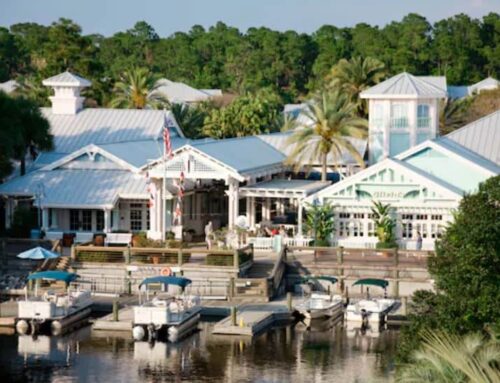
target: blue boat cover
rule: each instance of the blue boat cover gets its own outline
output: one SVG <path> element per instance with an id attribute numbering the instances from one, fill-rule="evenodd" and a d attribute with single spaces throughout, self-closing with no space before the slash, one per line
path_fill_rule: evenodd
<path id="1" fill-rule="evenodd" d="M 146 285 L 156 283 L 160 283 L 166 285 L 175 285 L 179 286 L 183 289 L 192 282 L 190 279 L 182 277 L 168 276 L 155 276 L 157 277 L 152 277 L 144 279 L 139 286 L 139 288 L 144 285 Z"/>
<path id="2" fill-rule="evenodd" d="M 34 280 L 41 279 L 52 280 L 63 281 L 67 283 L 69 283 L 75 280 L 79 276 L 77 275 L 78 274 L 61 271 L 45 271 L 41 272 L 37 272 L 32 274 L 28 276 L 27 280 Z"/>

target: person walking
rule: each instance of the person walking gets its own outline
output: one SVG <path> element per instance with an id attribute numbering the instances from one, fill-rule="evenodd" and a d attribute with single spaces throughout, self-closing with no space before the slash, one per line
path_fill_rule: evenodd
<path id="1" fill-rule="evenodd" d="M 210 250 L 211 250 L 212 246 L 213 234 L 213 228 L 212 223 L 210 220 L 205 227 L 205 238 L 207 245 L 207 249 Z"/>

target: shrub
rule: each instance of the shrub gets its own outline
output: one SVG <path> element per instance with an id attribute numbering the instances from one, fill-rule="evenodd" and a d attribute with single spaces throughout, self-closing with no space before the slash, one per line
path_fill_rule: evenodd
<path id="1" fill-rule="evenodd" d="M 15 209 L 14 213 L 11 227 L 8 232 L 9 236 L 16 238 L 29 238 L 31 233 L 29 232 L 33 229 L 37 227 L 37 216 L 32 209 L 23 207 L 19 207 Z"/>

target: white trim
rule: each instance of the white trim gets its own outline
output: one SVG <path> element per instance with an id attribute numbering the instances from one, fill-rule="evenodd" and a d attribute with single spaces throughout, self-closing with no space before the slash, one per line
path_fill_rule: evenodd
<path id="1" fill-rule="evenodd" d="M 38 170 L 43 171 L 49 171 L 54 170 L 72 161 L 82 155 L 90 153 L 97 153 L 110 160 L 126 170 L 128 170 L 134 173 L 139 173 L 140 169 L 133 166 L 127 162 L 116 156 L 108 152 L 100 147 L 93 144 L 89 144 L 56 161 L 49 164 Z"/>

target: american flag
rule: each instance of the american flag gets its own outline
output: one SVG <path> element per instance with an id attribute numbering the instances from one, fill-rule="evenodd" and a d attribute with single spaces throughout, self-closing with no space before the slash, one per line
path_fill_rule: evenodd
<path id="1" fill-rule="evenodd" d="M 166 117 L 165 115 L 163 132 L 164 148 L 164 155 L 165 159 L 171 159 L 173 156 L 171 144 L 170 134 L 168 126 L 168 122 Z"/>

